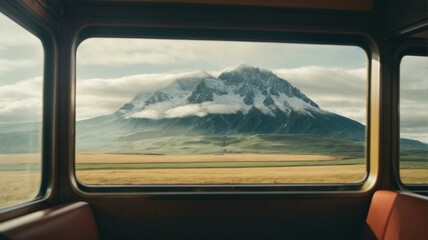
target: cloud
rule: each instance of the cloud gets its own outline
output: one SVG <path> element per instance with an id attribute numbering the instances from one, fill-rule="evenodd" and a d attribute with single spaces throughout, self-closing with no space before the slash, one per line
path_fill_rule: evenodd
<path id="1" fill-rule="evenodd" d="M 294 86 L 298 88 L 308 97 L 318 104 L 321 108 L 347 117 L 358 121 L 365 124 L 366 120 L 366 103 L 367 73 L 367 69 L 363 68 L 359 69 L 352 69 L 334 68 L 314 66 L 303 67 L 290 69 L 279 69 L 273 70 L 277 75 L 288 81 Z"/>
<path id="2" fill-rule="evenodd" d="M 27 79 L 42 75 L 43 71 L 43 47 L 40 40 L 35 36 L 24 28 L 13 21 L 1 13 L 0 14 L 0 24 L 1 28 L 0 41 L 0 86 L 12 85 Z"/>
<path id="3" fill-rule="evenodd" d="M 93 38 L 83 41 L 78 48 L 77 62 L 82 65 L 119 66 L 137 64 L 152 64 L 156 65 L 175 64 L 185 61 L 194 61 L 199 59 L 200 55 L 193 51 L 187 51 L 184 55 L 185 49 L 198 50 L 193 45 L 191 41 L 181 41 L 172 43 L 166 40 L 160 40 L 146 39 L 142 41 L 141 39 L 119 39 L 97 38 Z"/>
<path id="4" fill-rule="evenodd" d="M 240 106 L 238 105 L 213 104 L 209 102 L 205 102 L 200 104 L 194 104 L 176 107 L 165 112 L 165 118 L 180 118 L 190 116 L 194 116 L 203 117 L 209 114 L 230 114 L 235 113 L 240 110 Z"/>
<path id="5" fill-rule="evenodd" d="M 365 66 L 367 57 L 365 53 L 361 48 L 354 46 L 347 46 L 312 44 L 277 43 L 201 40 L 179 40 L 157 39 L 101 38 L 91 38 L 82 42 L 77 49 L 77 64 L 84 78 L 95 76 L 91 69 L 105 68 L 111 74 L 120 72 L 124 67 L 140 69 L 140 73 L 158 73 L 176 71 L 187 71 L 197 69 L 202 69 L 206 71 L 215 71 L 232 66 L 236 66 L 242 63 L 269 69 L 282 67 L 293 68 L 302 66 L 315 65 L 326 67 L 352 68 Z"/>
<path id="6" fill-rule="evenodd" d="M 13 47 L 30 47 L 36 45 L 40 46 L 41 44 L 40 40 L 31 33 L 21 26 L 9 18 L 4 15 L 5 14 L 0 13 L 0 22 L 1 30 L 2 34 L 0 34 L 0 50 L 1 50 Z"/>
<path id="7" fill-rule="evenodd" d="M 151 119 L 176 118 L 181 118 L 191 116 L 203 117 L 209 114 L 230 114 L 235 113 L 242 108 L 238 105 L 215 104 L 210 102 L 204 102 L 199 104 L 192 104 L 180 106 L 176 106 L 166 105 L 161 103 L 150 105 L 142 111 L 131 114 L 128 118 L 144 118 Z"/>
<path id="8" fill-rule="evenodd" d="M 400 70 L 400 134 L 402 137 L 420 140 L 428 144 L 428 127 L 427 123 L 428 119 L 428 74 L 428 57 L 407 56 L 402 59 Z"/>
<path id="9" fill-rule="evenodd" d="M 133 97 L 140 93 L 152 93 L 157 90 L 167 86 L 176 80 L 201 74 L 204 74 L 200 71 L 194 71 L 190 72 L 187 72 L 175 74 L 141 74 L 126 76 L 118 78 L 100 79 L 102 78 L 87 79 L 77 80 L 76 87 L 76 92 L 77 110 L 76 108 L 77 119 L 80 120 L 102 115 L 107 115 L 113 113 L 126 103 L 131 101 Z"/>
<path id="10" fill-rule="evenodd" d="M 266 54 L 266 50 L 273 52 L 275 51 L 273 47 L 279 45 L 273 43 L 267 44 L 272 46 L 266 48 L 267 43 L 263 43 L 224 41 L 173 40 L 159 39 L 131 39 L 91 38 L 82 42 L 79 46 L 77 52 L 77 63 L 81 66 L 114 66 L 112 67 L 131 65 L 156 65 L 167 66 L 174 69 L 186 70 L 205 67 L 205 70 L 215 69 L 216 70 L 229 66 L 239 65 L 245 59 L 251 62 L 254 57 L 264 53 Z M 284 49 L 288 49 L 287 44 L 282 44 Z"/>
<path id="11" fill-rule="evenodd" d="M 14 84 L 0 86 L 0 98 L 4 100 L 5 99 L 17 99 L 30 98 L 37 97 L 37 98 L 42 96 L 42 92 L 43 86 L 42 81 L 42 77 L 36 77 L 34 78 L 33 78 L 18 82 Z"/>
<path id="12" fill-rule="evenodd" d="M 0 122 L 9 121 L 13 121 L 17 122 L 22 121 L 40 121 L 40 118 L 42 110 L 42 89 L 43 89 L 41 76 L 35 78 L 29 79 L 12 84 L 0 86 Z"/>
<path id="13" fill-rule="evenodd" d="M 151 119 L 156 120 L 161 119 L 164 117 L 162 112 L 152 109 L 148 109 L 146 110 L 145 110 L 131 114 L 128 118 L 134 118 Z"/>
<path id="14" fill-rule="evenodd" d="M 37 63 L 34 60 L 30 59 L 20 59 L 16 60 L 4 59 L 0 58 L 0 73 L 10 72 L 12 71 L 21 70 L 27 67 L 33 66 Z"/>

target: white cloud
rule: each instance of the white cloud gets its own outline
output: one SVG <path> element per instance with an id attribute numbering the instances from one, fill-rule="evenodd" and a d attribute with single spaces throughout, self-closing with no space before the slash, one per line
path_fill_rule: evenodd
<path id="1" fill-rule="evenodd" d="M 17 118 L 14 120 L 19 121 L 24 119 L 28 120 L 29 118 L 35 120 L 39 120 L 42 110 L 42 79 L 43 78 L 39 77 L 34 78 L 22 81 L 12 84 L 0 86 L 0 114 L 3 115 L 2 118 L 8 117 L 9 119 Z"/>
<path id="2" fill-rule="evenodd" d="M 33 78 L 18 82 L 13 84 L 0 86 L 0 98 L 3 99 L 19 99 L 27 97 L 31 98 L 34 97 L 41 97 L 42 95 L 42 77 L 37 77 Z"/>
<path id="3" fill-rule="evenodd" d="M 400 70 L 400 133 L 402 137 L 421 140 L 428 144 L 428 110 L 428 57 L 407 56 L 402 59 Z"/>
<path id="4" fill-rule="evenodd" d="M 235 113 L 240 110 L 241 106 L 237 105 L 215 104 L 211 102 L 204 102 L 199 104 L 192 104 L 180 106 L 174 106 L 161 103 L 150 105 L 145 109 L 141 111 L 134 113 L 129 116 L 131 118 L 144 118 L 151 119 L 174 118 L 181 118 L 191 116 L 203 117 L 209 114 L 230 114 Z"/>
<path id="5" fill-rule="evenodd" d="M 217 70 L 231 66 L 236 66 L 243 63 L 269 69 L 276 68 L 280 66 L 293 67 L 308 65 L 337 66 L 343 67 L 364 66 L 366 59 L 366 54 L 362 49 L 354 46 L 341 46 L 283 43 L 224 41 L 196 40 L 141 39 L 119 38 L 91 38 L 82 42 L 78 48 L 77 55 L 77 62 L 79 66 L 116 67 L 127 66 L 142 67 L 150 71 L 164 72 L 174 70 L 184 71 L 197 68 L 203 68 L 207 71 Z M 110 72 L 121 71 L 116 68 Z"/>
<path id="6" fill-rule="evenodd" d="M 359 69 L 353 69 L 333 68 L 314 66 L 303 67 L 290 69 L 277 69 L 272 71 L 282 78 L 287 80 L 294 86 L 298 88 L 308 97 L 318 104 L 321 108 L 358 121 L 365 124 L 366 120 L 366 105 L 367 69 L 363 68 Z"/>
<path id="7" fill-rule="evenodd" d="M 191 104 L 189 105 L 179 106 L 175 108 L 169 110 L 165 112 L 165 116 L 168 118 L 181 118 L 189 116 L 194 116 L 203 117 L 207 115 L 208 114 L 207 109 L 203 109 L 205 108 L 199 104 Z"/>
<path id="8" fill-rule="evenodd" d="M 1 30 L 0 37 L 0 86 L 12 85 L 18 82 L 20 82 L 31 77 L 42 75 L 43 69 L 43 47 L 40 40 L 31 33 L 1 13 L 0 14 L 0 26 Z"/>
<path id="9" fill-rule="evenodd" d="M 146 110 L 145 110 L 131 114 L 129 117 L 130 118 L 135 118 L 150 119 L 157 120 L 163 118 L 163 113 L 157 110 L 152 109 L 148 109 Z"/>
<path id="10" fill-rule="evenodd" d="M 152 64 L 156 65 L 175 64 L 182 62 L 183 60 L 188 61 L 198 60 L 201 56 L 194 51 L 188 51 L 184 54 L 185 50 L 188 49 L 197 50 L 191 41 L 186 42 L 174 42 L 172 47 L 170 41 L 160 40 L 146 39 L 143 41 L 140 39 L 118 39 L 96 38 L 92 38 L 82 42 L 78 48 L 77 62 L 82 65 L 119 66 L 137 64 Z"/>
<path id="11" fill-rule="evenodd" d="M 187 72 L 175 74 L 142 74 L 126 76 L 120 78 L 100 79 L 102 78 L 87 79 L 77 80 L 77 87 L 78 95 L 94 95 L 110 93 L 114 93 L 115 96 L 120 96 L 124 97 L 131 98 L 136 94 L 140 92 L 146 92 L 151 93 L 159 89 L 167 86 L 173 82 L 177 79 L 188 77 L 200 73 L 200 71 L 195 71 L 191 72 Z"/>
<path id="12" fill-rule="evenodd" d="M 352 69 L 334 68 L 314 66 L 308 66 L 306 67 L 288 69 L 278 69 L 273 71 L 279 75 L 279 76 L 285 79 L 303 91 L 307 88 L 307 91 L 313 93 L 310 96 L 319 94 L 319 92 L 324 93 L 334 93 L 346 95 L 350 94 L 358 96 L 365 92 L 367 81 L 367 69 L 363 68 L 359 69 Z"/>
<path id="13" fill-rule="evenodd" d="M 172 102 L 158 102 L 160 103 L 151 104 L 141 111 L 133 113 L 128 116 L 130 118 L 140 118 L 155 119 L 155 120 L 159 119 L 166 118 L 166 116 L 165 112 L 166 112 L 177 107 L 177 105 Z"/>
<path id="14" fill-rule="evenodd" d="M 82 42 L 79 46 L 77 52 L 77 63 L 81 66 L 111 66 L 115 67 L 119 66 L 134 65 L 139 66 L 156 65 L 176 69 L 186 70 L 193 69 L 197 66 L 199 68 L 203 66 L 207 68 L 206 70 L 219 69 L 244 63 L 253 64 L 263 63 L 259 56 L 265 54 L 270 55 L 271 61 L 279 60 L 278 46 L 281 46 L 281 53 L 294 47 L 294 44 L 260 43 L 250 42 L 216 41 L 182 40 L 148 39 L 91 38 Z M 256 62 L 251 61 L 257 58 Z"/>
<path id="15" fill-rule="evenodd" d="M 77 118 L 79 120 L 90 118 L 97 116 L 110 114 L 117 110 L 123 105 L 131 101 L 133 97 L 142 92 L 148 93 L 152 93 L 157 90 L 166 87 L 177 79 L 189 77 L 198 74 L 203 74 L 199 71 L 194 71 L 175 74 L 141 74 L 121 77 L 121 78 L 102 79 L 98 78 L 94 79 L 87 79 L 77 80 L 76 86 Z"/>
<path id="16" fill-rule="evenodd" d="M 240 105 L 211 104 L 213 103 L 207 102 L 203 102 L 205 103 L 198 104 L 194 104 L 176 107 L 176 108 L 166 111 L 165 114 L 166 118 L 179 118 L 189 116 L 196 116 L 201 117 L 205 116 L 209 114 L 228 114 L 235 113 L 240 109 Z"/>
<path id="17" fill-rule="evenodd" d="M 12 47 L 18 47 L 35 46 L 33 45 L 41 46 L 40 40 L 24 28 L 13 21 L 4 15 L 0 13 L 0 24 L 1 28 L 0 41 L 0 50 L 6 49 Z"/>
<path id="18" fill-rule="evenodd" d="M 21 70 L 27 67 L 33 66 L 37 64 L 36 63 L 34 60 L 28 59 L 22 59 L 16 60 L 4 59 L 0 58 L 0 73 L 3 73 L 12 71 Z"/>

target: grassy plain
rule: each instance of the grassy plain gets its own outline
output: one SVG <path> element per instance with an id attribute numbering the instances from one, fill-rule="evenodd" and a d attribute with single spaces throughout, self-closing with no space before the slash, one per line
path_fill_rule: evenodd
<path id="1" fill-rule="evenodd" d="M 41 182 L 41 177 L 40 172 L 28 171 L 0 171 L 0 208 L 24 202 L 33 199 L 38 193 L 40 188 Z"/>
<path id="2" fill-rule="evenodd" d="M 364 152 L 364 143 L 333 139 L 321 139 L 309 136 L 273 135 L 230 136 L 226 137 L 207 136 L 201 137 L 190 136 L 140 140 L 129 142 L 123 142 L 123 146 L 114 142 L 105 146 L 109 151 L 101 150 L 95 152 L 78 150 L 76 156 L 76 171 L 77 179 L 84 184 L 226 184 L 325 183 L 351 183 L 360 182 L 366 175 Z M 32 199 L 38 192 L 40 185 L 40 154 L 0 154 L 0 208 Z M 428 183 L 428 150 L 408 148 L 401 150 L 400 172 L 402 181 L 407 184 Z M 118 147 L 122 150 L 115 152 L 114 146 Z"/>
<path id="3" fill-rule="evenodd" d="M 364 157 L 364 142 L 358 142 L 340 139 L 324 138 L 309 135 L 289 134 L 257 134 L 249 135 L 235 134 L 226 136 L 220 135 L 173 136 L 146 138 L 147 133 L 142 132 L 121 137 L 118 139 L 114 137 L 106 137 L 94 140 L 90 138 L 77 139 L 77 152 L 119 153 L 124 154 L 143 154 L 180 155 L 219 154 L 277 154 L 316 155 L 339 156 Z"/>
<path id="4" fill-rule="evenodd" d="M 345 183 L 360 182 L 365 176 L 365 165 L 353 165 L 351 166 L 318 166 L 296 167 L 276 167 L 254 168 L 213 168 L 191 169 L 143 169 L 113 170 L 96 170 L 78 171 L 77 174 L 79 181 L 85 184 L 264 184 L 287 183 Z"/>
<path id="5" fill-rule="evenodd" d="M 400 177 L 402 182 L 406 184 L 427 184 L 428 182 L 428 168 L 423 168 L 419 169 L 400 169 Z"/>
<path id="6" fill-rule="evenodd" d="M 319 161 L 340 160 L 340 157 L 335 156 L 308 154 L 259 154 L 245 153 L 239 154 L 235 153 L 227 154 L 203 154 L 181 155 L 143 154 L 98 153 L 78 153 L 76 157 L 76 163 L 80 164 L 95 163 L 124 163 L 122 162 L 131 163 L 159 163 L 166 162 L 164 163 L 201 162 L 263 162 L 270 161 L 268 162 L 283 161 Z"/>
<path id="7" fill-rule="evenodd" d="M 202 184 L 212 184 L 275 183 L 309 183 L 319 182 L 341 183 L 360 182 L 365 176 L 365 167 L 362 159 L 341 159 L 340 157 L 319 155 L 275 154 L 219 154 L 215 155 L 209 154 L 187 155 L 144 155 L 80 153 L 76 157 L 77 178 L 84 184 Z"/>

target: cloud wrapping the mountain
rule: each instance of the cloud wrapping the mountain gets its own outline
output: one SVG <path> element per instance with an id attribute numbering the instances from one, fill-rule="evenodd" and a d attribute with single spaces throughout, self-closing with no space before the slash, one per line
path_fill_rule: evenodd
<path id="1" fill-rule="evenodd" d="M 140 111 L 132 114 L 127 117 L 128 118 L 135 118 L 148 119 L 157 120 L 163 118 L 163 113 L 159 111 L 152 109 L 148 109 L 146 110 Z"/>
<path id="2" fill-rule="evenodd" d="M 162 103 L 159 103 L 151 105 L 148 108 L 138 112 L 132 114 L 127 118 L 143 118 L 156 120 L 166 118 L 180 118 L 192 116 L 203 117 L 209 114 L 230 114 L 235 113 L 240 110 L 241 106 L 237 105 L 216 104 L 208 102 L 204 102 L 199 104 L 190 104 L 182 106 L 168 106 Z"/>
<path id="3" fill-rule="evenodd" d="M 128 102 L 136 95 L 141 92 L 152 93 L 157 90 L 166 87 L 177 79 L 195 75 L 200 73 L 200 71 L 195 71 L 176 74 L 167 73 L 165 74 L 142 74 L 126 76 L 119 78 L 113 78 L 103 79 L 99 78 L 78 80 L 76 85 L 77 91 L 77 120 L 85 119 L 97 116 L 110 114 L 120 108 L 124 103 Z"/>
<path id="4" fill-rule="evenodd" d="M 165 118 L 180 118 L 190 116 L 194 116 L 203 117 L 209 114 L 230 114 L 235 113 L 240 110 L 240 106 L 238 105 L 213 104 L 209 102 L 205 102 L 200 104 L 191 104 L 177 107 L 169 110 L 165 112 Z"/>

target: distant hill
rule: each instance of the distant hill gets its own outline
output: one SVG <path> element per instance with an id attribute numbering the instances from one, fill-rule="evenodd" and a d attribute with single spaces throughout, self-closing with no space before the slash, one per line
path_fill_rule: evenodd
<path id="1" fill-rule="evenodd" d="M 424 149 L 428 150 L 428 144 L 426 144 L 417 140 L 414 140 L 405 138 L 401 138 L 400 141 L 400 148 L 409 148 Z"/>

